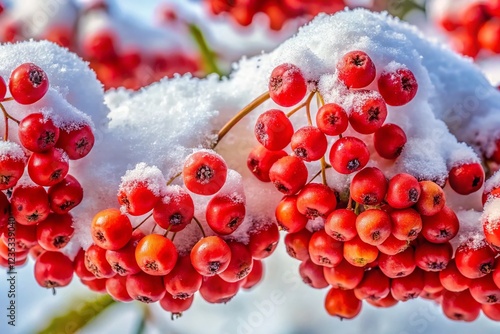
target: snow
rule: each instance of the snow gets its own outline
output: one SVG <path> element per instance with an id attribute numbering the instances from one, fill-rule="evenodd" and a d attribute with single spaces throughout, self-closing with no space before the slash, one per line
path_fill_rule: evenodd
<path id="1" fill-rule="evenodd" d="M 18 161 L 20 160 L 24 162 L 26 162 L 26 157 L 24 152 L 22 148 L 18 143 L 7 141 L 0 141 L 0 161 L 10 159 L 14 161 Z"/>
<path id="2" fill-rule="evenodd" d="M 500 187 L 500 171 L 496 171 L 485 183 L 484 192 L 486 193 L 490 192 L 496 188 Z"/>
<path id="3" fill-rule="evenodd" d="M 495 197 L 491 199 L 485 204 L 484 211 L 481 217 L 481 221 L 484 225 L 486 230 L 490 233 L 500 228 L 500 198 Z"/>
<path id="4" fill-rule="evenodd" d="M 124 176 L 122 176 L 121 181 L 118 192 L 124 191 L 124 192 L 128 193 L 138 184 L 143 184 L 157 197 L 163 196 L 166 192 L 166 181 L 162 173 L 158 167 L 154 166 L 148 166 L 146 163 L 142 162 L 135 166 L 135 168 L 131 170 L 127 170 Z"/>

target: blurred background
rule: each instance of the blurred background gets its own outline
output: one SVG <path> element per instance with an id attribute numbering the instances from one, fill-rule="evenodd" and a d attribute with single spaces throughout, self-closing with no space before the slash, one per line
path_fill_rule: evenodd
<path id="1" fill-rule="evenodd" d="M 362 7 L 377 11 L 386 11 L 418 26 L 428 37 L 440 40 L 477 63 L 495 86 L 500 82 L 500 1 L 498 16 L 483 13 L 481 0 L 308 0 L 203 0 L 196 1 L 166 0 L 0 0 L 0 42 L 47 39 L 71 50 L 87 60 L 106 90 L 122 87 L 136 91 L 162 78 L 188 73 L 200 78 L 213 73 L 220 76 L 229 75 L 234 62 L 244 56 L 249 57 L 271 50 L 295 33 L 299 27 L 321 12 L 332 13 L 347 8 Z M 421 299 L 400 304 L 388 309 L 378 309 L 365 303 L 361 314 L 355 320 L 343 321 L 328 316 L 323 306 L 325 290 L 315 290 L 302 283 L 297 271 L 299 262 L 289 257 L 281 244 L 273 256 L 265 260 L 265 276 L 262 282 L 251 290 L 240 293 L 226 305 L 211 305 L 197 297 L 190 311 L 174 321 L 157 305 L 145 306 L 138 303 L 114 303 L 99 284 L 91 285 L 92 292 L 76 278 L 68 288 L 60 289 L 54 297 L 51 291 L 39 287 L 33 278 L 33 261 L 29 260 L 18 269 L 17 284 L 17 322 L 15 328 L 7 325 L 2 312 L 0 324 L 0 333 L 223 333 L 359 333 L 363 331 L 374 333 L 500 333 L 500 325 L 482 316 L 473 323 L 452 322 L 443 315 L 439 305 Z M 6 272 L 1 271 L 0 298 L 7 296 Z"/>

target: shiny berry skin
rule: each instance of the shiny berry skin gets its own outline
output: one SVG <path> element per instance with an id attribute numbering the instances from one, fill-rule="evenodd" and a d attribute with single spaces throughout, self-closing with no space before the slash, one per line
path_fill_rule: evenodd
<path id="1" fill-rule="evenodd" d="M 359 299 L 379 300 L 385 298 L 390 292 L 390 279 L 386 276 L 377 268 L 373 268 L 365 273 L 363 279 L 357 286 L 354 290 L 355 295 Z"/>
<path id="2" fill-rule="evenodd" d="M 308 249 L 309 247 L 309 255 L 312 262 L 317 265 L 328 267 L 334 267 L 342 261 L 343 257 L 343 244 L 340 242 L 331 238 L 324 230 L 320 230 L 313 233 L 310 239 Z"/>
<path id="3" fill-rule="evenodd" d="M 41 113 L 31 113 L 20 121 L 18 128 L 18 134 L 21 144 L 27 149 L 33 152 L 43 152 L 55 146 L 59 136 L 59 128 L 55 126 L 52 120 L 46 117 Z"/>
<path id="4" fill-rule="evenodd" d="M 7 87 L 4 79 L 0 75 L 0 101 L 2 101 L 5 97 L 7 91 Z M 1 15 L 1 11 L 0 9 L 0 13 Z M 1 9 L 1 4 L 0 7 Z"/>
<path id="5" fill-rule="evenodd" d="M 420 242 L 415 249 L 414 257 L 416 265 L 423 270 L 427 271 L 438 272 L 443 270 L 448 264 L 452 257 L 453 253 L 453 249 L 450 243 L 435 244 L 428 242 Z"/>
<path id="6" fill-rule="evenodd" d="M 500 22 L 497 17 L 497 19 L 488 20 L 482 25 L 479 31 L 477 36 L 479 44 L 482 48 L 490 51 L 499 55 L 500 51 L 500 43 L 498 39 L 500 32 Z"/>
<path id="7" fill-rule="evenodd" d="M 142 181 L 134 181 L 120 184 L 120 189 L 118 193 L 118 201 L 120 205 L 125 207 L 127 212 L 131 215 L 136 216 L 142 215 L 151 211 L 160 200 L 160 196 L 148 182 Z"/>
<path id="8" fill-rule="evenodd" d="M 416 208 L 419 213 L 424 216 L 431 216 L 436 214 L 442 210 L 445 205 L 446 201 L 445 195 L 443 190 L 440 186 L 435 183 L 431 181 L 419 181 L 421 191 L 420 196 L 416 204 Z"/>
<path id="9" fill-rule="evenodd" d="M 285 196 L 278 204 L 275 211 L 275 215 L 279 228 L 284 231 L 291 233 L 297 232 L 303 229 L 306 225 L 308 221 L 307 217 L 299 212 L 297 208 L 297 196 L 294 195 L 290 196 Z"/>
<path id="10" fill-rule="evenodd" d="M 369 209 L 359 214 L 356 220 L 356 229 L 360 238 L 362 241 L 371 245 L 376 246 L 381 244 L 388 238 L 391 233 L 392 227 L 391 219 L 389 215 L 384 211 L 377 209 Z"/>
<path id="11" fill-rule="evenodd" d="M 500 302 L 500 288 L 495 283 L 491 274 L 480 278 L 472 280 L 472 281 L 469 287 L 469 290 L 473 298 L 478 302 L 482 304 L 494 304 Z"/>
<path id="12" fill-rule="evenodd" d="M 253 262 L 252 270 L 250 271 L 249 275 L 245 277 L 242 284 L 242 288 L 247 290 L 252 288 L 256 285 L 261 282 L 264 276 L 264 266 L 262 261 L 260 260 L 254 259 Z"/>
<path id="13" fill-rule="evenodd" d="M 213 276 L 226 270 L 229 265 L 231 258 L 231 250 L 225 241 L 221 238 L 217 236 L 210 236 L 200 239 L 193 247 L 190 254 L 191 262 L 195 270 L 203 276 Z"/>
<path id="14" fill-rule="evenodd" d="M 309 243 L 312 233 L 304 228 L 299 231 L 291 233 L 287 233 L 284 239 L 287 254 L 291 257 L 296 259 L 300 261 L 304 261 L 309 259 Z"/>
<path id="15" fill-rule="evenodd" d="M 228 245 L 231 250 L 231 259 L 229 264 L 227 268 L 223 272 L 219 273 L 219 277 L 228 282 L 235 282 L 240 281 L 246 277 L 247 277 L 251 270 L 253 265 L 253 261 L 252 256 L 247 246 L 241 243 L 237 242 L 228 242 Z"/>
<path id="16" fill-rule="evenodd" d="M 439 272 L 439 278 L 441 283 L 446 290 L 454 292 L 458 292 L 463 291 L 468 289 L 472 280 L 462 275 L 459 270 L 458 271 L 454 258 L 448 262 L 448 266 Z"/>
<path id="17" fill-rule="evenodd" d="M 65 129 L 61 129 L 59 135 L 59 139 L 56 144 L 56 147 L 63 149 L 71 160 L 77 160 L 82 158 L 88 155 L 92 149 L 94 145 L 95 141 L 94 135 L 92 129 L 89 125 L 84 125 L 79 128 L 67 130 Z"/>
<path id="18" fill-rule="evenodd" d="M 480 313 L 481 308 L 481 304 L 475 301 L 468 290 L 465 290 L 461 292 L 457 292 L 445 291 L 442 297 L 442 306 L 443 312 L 446 316 L 452 320 L 459 321 L 471 322 L 477 319 Z"/>
<path id="19" fill-rule="evenodd" d="M 74 233 L 73 222 L 73 217 L 69 214 L 60 215 L 55 213 L 50 213 L 48 217 L 37 225 L 37 238 L 39 245 L 43 247 L 46 250 L 53 251 L 57 251 L 67 245 Z"/>
<path id="20" fill-rule="evenodd" d="M 191 296 L 187 298 L 183 299 L 176 298 L 167 292 L 162 299 L 160 299 L 159 303 L 162 309 L 168 312 L 171 312 L 171 319 L 173 320 L 182 315 L 182 312 L 187 311 L 191 306 L 195 296 Z"/>
<path id="21" fill-rule="evenodd" d="M 21 158 L 9 155 L 0 157 L 0 190 L 6 190 L 15 186 L 23 174 L 26 164 L 25 157 Z"/>
<path id="22" fill-rule="evenodd" d="M 123 247 L 118 250 L 106 250 L 105 256 L 107 261 L 111 266 L 114 272 L 122 276 L 125 276 L 135 274 L 141 271 L 141 270 L 137 263 L 135 256 L 135 252 L 137 245 L 141 239 L 146 235 L 138 229 L 133 231 L 130 241 Z"/>
<path id="23" fill-rule="evenodd" d="M 344 242 L 344 250 L 343 248 L 344 257 L 349 263 L 355 266 L 362 267 L 375 261 L 379 253 L 377 247 L 366 243 L 361 240 L 359 236 L 357 236 L 349 241 Z"/>
<path id="24" fill-rule="evenodd" d="M 95 277 L 100 278 L 105 278 L 114 277 L 115 273 L 110 265 L 106 259 L 106 250 L 98 246 L 93 244 L 86 250 L 85 255 L 85 266 L 89 271 L 93 273 Z"/>
<path id="25" fill-rule="evenodd" d="M 16 102 L 26 105 L 34 103 L 41 99 L 46 93 L 49 87 L 49 81 L 47 76 L 43 69 L 32 63 L 23 63 L 12 71 L 9 81 L 9 91 Z"/>
<path id="26" fill-rule="evenodd" d="M 166 292 L 164 286 L 163 282 L 163 278 L 159 276 L 153 276 L 146 274 L 148 273 L 140 272 L 139 273 L 127 276 L 126 281 L 126 289 L 129 295 L 132 299 L 137 300 L 143 303 L 153 303 L 163 298 Z"/>
<path id="27" fill-rule="evenodd" d="M 306 82 L 300 69 L 295 65 L 288 63 L 284 63 L 273 69 L 269 81 L 269 93 L 272 100 L 277 104 L 284 107 L 290 107 L 300 102 L 304 97 L 307 91 L 307 87 Z"/>
<path id="28" fill-rule="evenodd" d="M 324 277 L 328 284 L 335 288 L 344 289 L 353 289 L 362 281 L 365 271 L 363 267 L 354 266 L 345 260 L 342 260 L 339 264 L 334 267 L 323 267 L 323 271 Z"/>
<path id="29" fill-rule="evenodd" d="M 97 213 L 93 218 L 91 225 L 91 232 L 92 238 L 95 244 L 105 249 L 113 250 L 117 250 L 125 246 L 130 239 L 132 234 L 132 226 L 129 218 L 117 209 L 106 209 Z"/>
<path id="30" fill-rule="evenodd" d="M 225 162 L 221 156 L 211 151 L 198 151 L 188 156 L 185 161 L 182 174 L 184 183 L 188 190 L 194 193 L 202 195 L 212 195 L 219 191 L 226 181 L 227 173 L 227 167 Z"/>
<path id="31" fill-rule="evenodd" d="M 335 192 L 329 187 L 319 183 L 309 183 L 303 187 L 297 197 L 297 208 L 300 213 L 306 216 L 310 219 L 313 219 L 317 217 L 325 217 L 336 208 L 337 202 Z"/>
<path id="32" fill-rule="evenodd" d="M 38 244 L 37 240 L 36 231 L 36 226 L 30 226 L 19 224 L 17 221 L 14 225 L 15 238 L 14 243 L 14 248 L 15 252 L 26 251 Z M 0 241 L 7 245 L 12 242 L 12 233 L 0 233 Z M 7 232 L 7 229 L 4 230 Z"/>
<path id="33" fill-rule="evenodd" d="M 387 117 L 387 106 L 383 99 L 378 92 L 366 90 L 356 91 L 356 95 L 349 117 L 349 122 L 354 130 L 362 134 L 370 134 L 381 128 Z"/>
<path id="34" fill-rule="evenodd" d="M 376 151 L 382 158 L 387 159 L 393 160 L 397 158 L 402 152 L 407 141 L 406 135 L 403 129 L 397 125 L 390 123 L 385 124 L 374 132 L 373 142 Z"/>
<path id="35" fill-rule="evenodd" d="M 327 148 L 328 143 L 325 134 L 316 127 L 312 126 L 306 126 L 297 130 L 293 135 L 291 139 L 291 148 L 295 156 L 299 157 L 305 161 L 315 161 L 321 159 L 325 155 Z"/>
<path id="36" fill-rule="evenodd" d="M 288 155 L 285 151 L 281 150 L 275 151 L 271 151 L 267 149 L 262 145 L 258 145 L 250 152 L 247 161 L 247 165 L 249 169 L 256 178 L 263 182 L 270 182 L 269 172 L 273 164 L 279 159 Z"/>
<path id="37" fill-rule="evenodd" d="M 95 275 L 86 268 L 85 263 L 85 251 L 81 248 L 73 260 L 73 264 L 74 272 L 80 279 L 89 280 L 91 280 L 96 279 Z"/>
<path id="38" fill-rule="evenodd" d="M 339 61 L 336 66 L 338 78 L 349 88 L 362 88 L 367 86 L 375 79 L 376 73 L 376 69 L 374 64 L 370 57 L 364 51 L 350 51 L 343 56 Z"/>
<path id="39" fill-rule="evenodd" d="M 420 196 L 421 191 L 419 183 L 417 179 L 411 175 L 404 173 L 400 173 L 391 178 L 389 182 L 386 200 L 388 204 L 392 207 L 397 209 L 401 209 L 408 208 L 414 205 L 418 200 Z"/>
<path id="40" fill-rule="evenodd" d="M 106 284 L 107 278 L 95 278 L 90 280 L 82 279 L 80 280 L 82 284 L 89 288 L 89 290 L 95 292 L 99 294 L 103 294 L 107 293 L 106 288 Z"/>
<path id="41" fill-rule="evenodd" d="M 424 237 L 424 238 L 433 243 L 444 243 L 454 238 L 458 233 L 460 225 L 457 217 L 454 211 L 447 206 L 444 206 L 442 210 L 436 214 L 431 216 L 422 216 L 422 229 L 421 233 Z"/>
<path id="42" fill-rule="evenodd" d="M 136 246 L 135 256 L 138 266 L 146 273 L 153 276 L 164 276 L 173 270 L 178 258 L 178 253 L 175 246 L 171 240 L 161 235 L 155 234 L 149 234 L 142 238 Z"/>
<path id="43" fill-rule="evenodd" d="M 462 244 L 456 249 L 455 258 L 456 265 L 461 274 L 468 278 L 474 279 L 482 277 L 490 273 L 494 266 L 495 258 L 495 254 L 485 242 L 479 242 L 479 244 L 471 246 L 467 242 Z"/>
<path id="44" fill-rule="evenodd" d="M 350 190 L 350 195 L 355 202 L 365 205 L 379 205 L 386 196 L 387 186 L 387 181 L 381 170 L 375 167 L 367 167 L 356 174 L 351 181 Z"/>
<path id="45" fill-rule="evenodd" d="M 7 197 L 4 193 L 0 191 L 0 232 L 3 227 L 7 225 L 10 214 L 11 209 L 10 207 L 10 203 Z"/>
<path id="46" fill-rule="evenodd" d="M 308 173 L 306 165 L 300 158 L 293 156 L 285 156 L 274 163 L 271 168 L 269 174 L 270 178 L 277 190 L 287 195 L 292 195 L 297 193 L 307 182 Z"/>
<path id="47" fill-rule="evenodd" d="M 67 155 L 60 149 L 56 148 L 52 148 L 42 153 L 32 153 L 28 161 L 28 173 L 31 179 L 36 183 L 42 186 L 51 186 L 57 184 L 65 178 L 69 170 L 69 163 Z"/>
<path id="48" fill-rule="evenodd" d="M 260 260 L 269 257 L 275 250 L 279 242 L 280 238 L 278 226 L 275 222 L 261 228 L 255 232 L 250 235 L 248 246 L 253 259 L 258 259 Z"/>
<path id="49" fill-rule="evenodd" d="M 191 197 L 183 188 L 175 186 L 174 187 L 170 186 L 170 189 L 166 196 L 157 202 L 153 209 L 153 217 L 156 223 L 161 227 L 172 232 L 177 232 L 182 230 L 189 224 L 190 224 L 194 216 L 194 204 Z"/>
<path id="50" fill-rule="evenodd" d="M 278 151 L 283 149 L 289 144 L 294 133 L 293 125 L 283 111 L 276 109 L 271 109 L 261 114 L 257 120 L 254 129 L 255 136 L 259 143 L 269 150 L 274 151 Z"/>
<path id="51" fill-rule="evenodd" d="M 206 211 L 206 221 L 210 228 L 219 235 L 228 235 L 234 232 L 242 223 L 244 219 L 246 211 L 244 199 L 237 196 L 220 195 L 216 195 L 208 203 Z"/>
<path id="52" fill-rule="evenodd" d="M 388 255 L 395 255 L 404 251 L 409 247 L 409 241 L 407 240 L 401 240 L 395 237 L 393 233 L 381 244 L 376 246 L 381 253 Z"/>
<path id="53" fill-rule="evenodd" d="M 323 271 L 324 267 L 316 264 L 308 258 L 307 260 L 303 261 L 299 266 L 299 274 L 301 277 L 303 282 L 312 288 L 317 289 L 322 289 L 328 286 L 328 284 L 324 278 Z"/>
<path id="54" fill-rule="evenodd" d="M 500 303 L 495 303 L 497 304 L 482 304 L 481 307 L 482 310 L 484 315 L 490 319 L 494 321 L 500 321 Z"/>
<path id="55" fill-rule="evenodd" d="M 10 201 L 11 203 L 11 213 L 18 223 L 25 225 L 34 225 L 42 221 L 48 217 L 50 210 L 49 205 L 48 196 L 45 190 L 42 186 L 21 185 L 14 188 Z"/>
<path id="56" fill-rule="evenodd" d="M 80 204 L 83 199 L 83 189 L 81 185 L 76 178 L 69 174 L 62 180 L 62 181 L 52 186 L 48 190 L 48 194 L 50 209 L 56 213 L 61 214 L 68 213 L 72 209 Z"/>
<path id="57" fill-rule="evenodd" d="M 365 167 L 369 160 L 370 154 L 365 143 L 359 139 L 354 137 L 344 137 L 337 140 L 332 147 L 329 154 L 329 159 L 332 166 L 336 171 L 342 174 L 349 174 L 358 171 Z"/>
<path id="58" fill-rule="evenodd" d="M 356 222 L 357 216 L 352 210 L 346 209 L 338 209 L 331 212 L 326 219 L 324 228 L 326 233 L 336 240 L 341 241 L 347 241 L 352 239 L 357 235 L 356 226 Z"/>
<path id="59" fill-rule="evenodd" d="M 486 217 L 483 222 L 483 233 L 484 231 L 486 241 L 490 244 L 491 247 L 496 250 L 500 250 L 500 225 L 493 220 L 489 217 Z M 495 199 L 495 203 L 499 202 Z M 494 206 L 494 203 L 489 204 Z"/>
<path id="60" fill-rule="evenodd" d="M 341 319 L 351 319 L 357 316 L 361 311 L 362 306 L 362 302 L 356 297 L 353 290 L 343 290 L 335 288 L 331 288 L 328 292 L 325 299 L 325 309 L 329 315 L 338 317 Z"/>
<path id="61" fill-rule="evenodd" d="M 47 288 L 53 288 L 67 286 L 71 282 L 73 275 L 73 265 L 70 259 L 65 255 L 59 252 L 47 251 L 39 256 L 35 262 L 34 271 L 35 279 L 40 286 Z"/>
<path id="62" fill-rule="evenodd" d="M 397 239 L 406 241 L 410 241 L 416 239 L 422 229 L 422 221 L 421 217 L 414 209 L 409 208 L 407 209 L 395 210 L 389 213 L 392 223 L 392 233 Z"/>
<path id="63" fill-rule="evenodd" d="M 134 301 L 127 291 L 126 287 L 126 283 L 127 277 L 117 275 L 106 280 L 106 291 L 114 300 L 122 302 L 129 302 Z"/>
<path id="64" fill-rule="evenodd" d="M 176 264 L 171 272 L 163 277 L 165 288 L 168 294 L 172 295 L 175 299 L 183 299 L 190 298 L 193 294 L 199 290 L 202 284 L 202 277 L 193 267 L 189 256 L 179 256 Z"/>
<path id="65" fill-rule="evenodd" d="M 453 167 L 449 173 L 449 183 L 453 190 L 462 195 L 467 195 L 477 191 L 483 186 L 484 180 L 485 175 L 482 166 L 478 163 L 472 163 L 468 164 L 465 164 Z"/>
<path id="66" fill-rule="evenodd" d="M 348 117 L 346 111 L 340 106 L 334 103 L 328 103 L 320 107 L 316 115 L 316 122 L 317 126 L 325 135 L 332 136 L 337 136 L 341 134 L 348 129 Z"/>
<path id="67" fill-rule="evenodd" d="M 418 90 L 418 83 L 412 71 L 406 68 L 400 68 L 390 71 L 383 71 L 378 80 L 378 90 L 387 104 L 393 106 L 401 106 L 410 102 L 415 96 Z"/>
<path id="68" fill-rule="evenodd" d="M 409 275 L 416 269 L 416 264 L 414 258 L 414 251 L 411 246 L 402 252 L 398 253 L 394 255 L 388 255 L 381 253 L 378 259 L 379 261 L 379 267 L 386 276 L 390 278 L 404 277 Z"/>
<path id="69" fill-rule="evenodd" d="M 216 303 L 216 304 L 229 302 L 237 293 L 239 289 L 241 282 L 227 282 L 222 279 L 217 275 L 209 277 L 204 277 L 202 285 L 199 291 L 202 298 L 206 301 L 210 303 Z"/>
<path id="70" fill-rule="evenodd" d="M 424 279 L 423 272 L 417 267 L 409 276 L 395 278 L 391 280 L 391 293 L 395 299 L 401 301 L 405 301 L 416 298 L 423 292 L 424 284 Z"/>

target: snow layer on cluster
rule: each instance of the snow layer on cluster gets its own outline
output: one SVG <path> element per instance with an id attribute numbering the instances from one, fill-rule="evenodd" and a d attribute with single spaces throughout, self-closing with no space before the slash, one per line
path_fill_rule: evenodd
<path id="1" fill-rule="evenodd" d="M 146 163 L 142 162 L 136 165 L 134 169 L 126 171 L 125 175 L 121 177 L 121 183 L 119 189 L 121 191 L 130 192 L 131 189 L 138 184 L 144 184 L 155 196 L 160 197 L 165 194 L 167 189 L 166 182 L 161 171 L 158 167 L 154 166 L 148 166 Z"/>
<path id="2" fill-rule="evenodd" d="M 491 198 L 485 205 L 483 214 L 481 220 L 485 227 L 488 232 L 492 233 L 496 230 L 500 228 L 500 198 Z"/>
<path id="3" fill-rule="evenodd" d="M 500 187 L 500 170 L 494 173 L 485 183 L 484 191 L 487 193 L 487 192 L 491 192 L 494 189 Z"/>
<path id="4" fill-rule="evenodd" d="M 26 161 L 26 157 L 24 152 L 21 146 L 18 144 L 14 142 L 6 141 L 0 141 L 0 161 L 8 159 L 11 159 L 15 161 Z"/>

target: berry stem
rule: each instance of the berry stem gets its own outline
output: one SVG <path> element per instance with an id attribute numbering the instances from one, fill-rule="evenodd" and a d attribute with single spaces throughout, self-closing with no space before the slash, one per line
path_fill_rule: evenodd
<path id="1" fill-rule="evenodd" d="M 172 226 L 171 224 L 166 230 L 164 234 L 164 237 L 167 237 L 168 233 L 169 233 Z"/>
<path id="2" fill-rule="evenodd" d="M 10 119 L 19 124 L 20 122 L 9 114 L 6 110 L 2 103 L 0 103 L 0 109 L 2 110 L 4 117 L 5 128 L 4 137 L 4 141 L 6 141 L 8 140 L 9 132 L 9 127 L 8 120 Z"/>
<path id="3" fill-rule="evenodd" d="M 8 113 L 2 103 L 0 103 L 0 107 L 5 116 L 18 124 L 21 122 L 15 118 Z"/>
<path id="4" fill-rule="evenodd" d="M 206 237 L 205 231 L 204 230 L 201 224 L 197 218 L 193 216 L 193 218 L 198 226 L 200 230 L 201 231 L 204 238 Z"/>
<path id="5" fill-rule="evenodd" d="M 321 171 L 322 181 L 323 185 L 328 186 L 326 176 L 326 161 L 324 156 L 323 156 L 320 161 L 321 165 Z"/>
<path id="6" fill-rule="evenodd" d="M 13 97 L 6 97 L 8 98 L 4 98 L 1 102 L 6 102 L 14 100 Z"/>
<path id="7" fill-rule="evenodd" d="M 347 209 L 349 210 L 353 210 L 352 206 L 352 202 L 353 202 L 352 198 L 349 194 L 349 201 L 348 199 Z"/>
<path id="8" fill-rule="evenodd" d="M 312 121 L 310 109 L 310 104 L 313 97 L 316 93 L 316 91 L 314 91 L 310 93 L 306 101 L 305 100 L 306 106 L 306 114 L 309 126 L 312 126 Z"/>
<path id="9" fill-rule="evenodd" d="M 323 167 L 322 169 L 312 176 L 312 178 L 305 184 L 309 184 L 310 183 L 317 177 L 321 174 L 323 173 Z M 331 165 L 325 163 L 324 169 L 327 170 L 325 169 L 331 168 Z M 326 183 L 326 180 L 325 181 Z"/>
<path id="10" fill-rule="evenodd" d="M 354 211 L 356 215 L 359 215 L 360 211 L 360 204 L 357 202 L 355 202 L 355 204 Z"/>
<path id="11" fill-rule="evenodd" d="M 172 243 L 173 242 L 175 238 L 175 237 L 177 234 L 177 232 L 174 232 L 171 238 Z"/>
<path id="12" fill-rule="evenodd" d="M 182 175 L 182 172 L 179 172 L 176 174 L 167 181 L 167 186 L 171 185 L 178 177 Z"/>
<path id="13" fill-rule="evenodd" d="M 301 109 L 306 105 L 307 101 L 305 102 L 304 102 L 297 106 L 286 114 L 287 117 L 289 118 L 294 114 Z"/>
<path id="14" fill-rule="evenodd" d="M 150 214 L 136 226 L 133 228 L 133 232 L 134 231 L 140 227 L 142 225 L 151 217 L 152 217 L 153 214 L 152 213 Z"/>
<path id="15" fill-rule="evenodd" d="M 222 127 L 218 134 L 217 140 L 213 144 L 211 148 L 214 149 L 217 145 L 230 130 L 244 117 L 252 111 L 257 107 L 266 101 L 270 98 L 269 92 L 267 91 L 256 98 L 242 109 Z"/>

